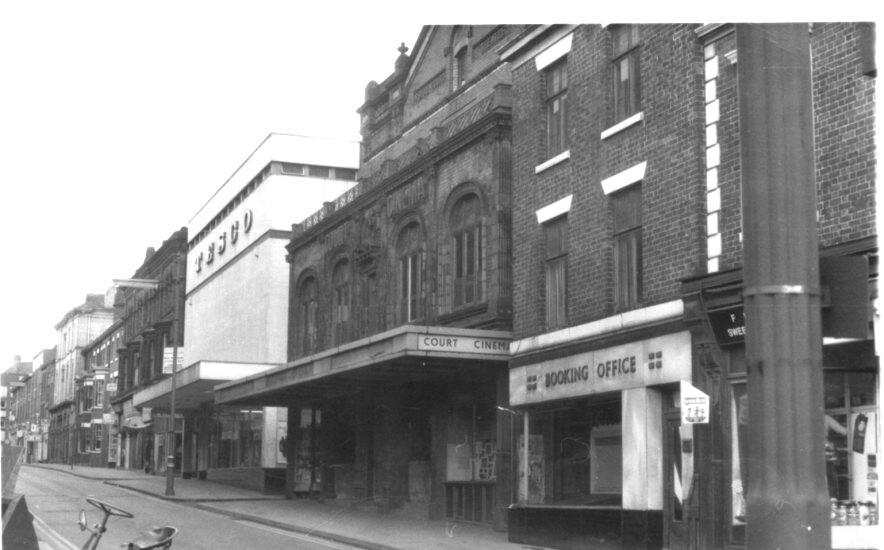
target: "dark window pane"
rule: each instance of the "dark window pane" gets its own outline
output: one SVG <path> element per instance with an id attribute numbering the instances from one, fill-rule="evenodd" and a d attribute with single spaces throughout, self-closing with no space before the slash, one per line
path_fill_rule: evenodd
<path id="1" fill-rule="evenodd" d="M 831 409 L 842 408 L 846 406 L 845 398 L 846 394 L 845 389 L 845 374 L 842 372 L 824 371 L 824 393 L 825 409 Z"/>

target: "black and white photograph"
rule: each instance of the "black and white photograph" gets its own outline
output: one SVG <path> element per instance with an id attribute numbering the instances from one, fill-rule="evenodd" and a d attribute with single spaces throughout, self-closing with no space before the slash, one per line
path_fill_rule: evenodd
<path id="1" fill-rule="evenodd" d="M 516 6 L 454 2 L 431 6 L 402 0 L 374 3 L 49 1 L 0 6 L 0 185 L 3 192 L 0 357 L 2 412 L 2 548 L 10 550 L 181 549 L 426 550 L 883 550 L 877 458 L 884 451 L 877 240 L 877 22 L 871 11 L 751 10 L 741 17 L 696 2 L 667 11 L 634 6 Z"/>

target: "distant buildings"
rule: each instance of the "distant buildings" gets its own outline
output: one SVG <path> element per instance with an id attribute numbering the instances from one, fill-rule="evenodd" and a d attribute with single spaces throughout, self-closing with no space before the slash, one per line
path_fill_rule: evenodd
<path id="1" fill-rule="evenodd" d="M 77 383 L 86 373 L 86 366 L 81 350 L 112 324 L 114 320 L 114 312 L 108 296 L 101 294 L 88 294 L 84 303 L 68 311 L 55 327 L 58 334 L 52 391 L 52 404 L 48 411 L 50 416 L 49 459 L 60 462 L 70 462 L 82 447 L 78 437 L 78 417 L 80 405 L 75 400 Z"/>

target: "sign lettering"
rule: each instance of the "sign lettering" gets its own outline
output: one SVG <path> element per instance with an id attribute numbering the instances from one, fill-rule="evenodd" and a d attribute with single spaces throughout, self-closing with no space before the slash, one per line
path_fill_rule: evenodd
<path id="1" fill-rule="evenodd" d="M 195 272 L 198 274 L 202 272 L 204 266 L 212 265 L 216 258 L 216 254 L 220 262 L 220 257 L 224 255 L 228 248 L 228 244 L 235 245 L 238 241 L 240 234 L 240 220 L 234 220 L 230 225 L 228 229 L 220 233 L 217 237 L 217 242 L 212 242 L 207 245 L 205 249 L 198 252 L 194 258 Z M 252 210 L 246 210 L 243 214 L 242 223 L 243 233 L 249 233 L 253 225 L 254 217 Z"/>
<path id="2" fill-rule="evenodd" d="M 544 401 L 675 382 L 691 378 L 691 355 L 690 334 L 686 331 L 673 334 L 550 360 L 515 368 L 510 370 L 510 403 L 515 406 Z"/>
<path id="3" fill-rule="evenodd" d="M 424 351 L 436 351 L 481 354 L 508 354 L 510 342 L 508 340 L 489 338 L 440 335 L 430 335 L 419 335 L 418 340 L 418 349 Z"/>
<path id="4" fill-rule="evenodd" d="M 708 317 L 715 337 L 719 344 L 723 346 L 741 343 L 744 341 L 746 332 L 743 305 L 741 304 L 718 310 L 708 311 Z"/>

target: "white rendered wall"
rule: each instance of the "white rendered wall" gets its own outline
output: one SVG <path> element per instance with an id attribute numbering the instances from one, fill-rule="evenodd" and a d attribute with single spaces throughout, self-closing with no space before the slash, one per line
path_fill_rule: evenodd
<path id="1" fill-rule="evenodd" d="M 201 361 L 225 361 L 255 363 L 282 363 L 286 361 L 288 290 L 288 265 L 285 260 L 286 238 L 267 238 L 234 261 L 210 281 L 189 294 L 186 301 L 185 320 L 185 358 L 188 365 Z"/>
<path id="2" fill-rule="evenodd" d="M 623 390 L 622 395 L 622 428 L 623 484 L 622 501 L 624 510 L 662 510 L 663 500 L 662 492 L 663 474 L 662 394 L 658 390 L 646 387 Z"/>

